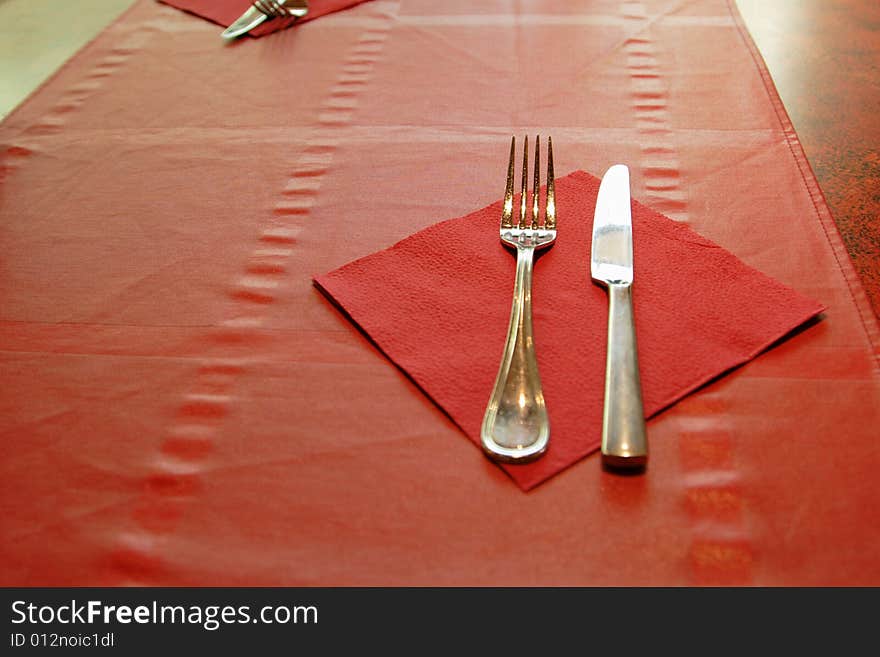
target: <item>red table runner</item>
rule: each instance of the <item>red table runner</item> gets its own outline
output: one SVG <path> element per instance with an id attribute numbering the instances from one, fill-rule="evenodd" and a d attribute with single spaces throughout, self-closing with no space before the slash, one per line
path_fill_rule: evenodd
<path id="1" fill-rule="evenodd" d="M 2 156 L 0 316 L 3 451 L 0 499 L 0 578 L 5 585 L 328 585 L 879 584 L 880 562 L 871 548 L 880 538 L 878 327 L 768 75 L 731 5 L 721 0 L 620 2 L 403 2 L 376 0 L 234 48 L 224 47 L 215 26 L 147 0 L 138 3 L 1 124 Z M 630 164 L 634 197 L 718 243 L 749 265 L 827 305 L 824 319 L 649 421 L 653 462 L 643 477 L 621 477 L 603 471 L 591 456 L 525 495 L 461 436 L 452 422 L 325 301 L 310 278 L 394 243 L 442 217 L 458 216 L 494 201 L 500 193 L 497 149 L 511 134 L 553 134 L 557 171 L 602 171 L 612 162 Z"/>

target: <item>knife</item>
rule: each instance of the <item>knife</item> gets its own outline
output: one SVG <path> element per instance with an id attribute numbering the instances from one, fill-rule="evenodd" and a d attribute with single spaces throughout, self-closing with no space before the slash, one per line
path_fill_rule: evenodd
<path id="1" fill-rule="evenodd" d="M 220 34 L 224 38 L 235 38 L 248 32 L 270 18 L 274 17 L 270 12 L 285 12 L 285 14 L 275 13 L 280 17 L 292 17 L 299 18 L 308 14 L 308 4 L 304 1 L 293 3 L 286 5 L 285 0 L 279 0 L 275 3 L 265 2 L 264 3 L 256 2 L 252 5 L 235 21 Z M 273 3 L 282 7 L 277 9 L 272 7 Z M 258 8 L 259 3 L 265 10 Z"/>
<path id="2" fill-rule="evenodd" d="M 614 468 L 642 468 L 646 465 L 648 453 L 632 302 L 633 267 L 631 207 L 629 169 L 624 165 L 618 164 L 609 168 L 601 181 L 596 204 L 593 227 L 591 255 L 591 276 L 595 282 L 607 287 L 609 299 L 608 330 L 601 451 L 604 463 Z"/>

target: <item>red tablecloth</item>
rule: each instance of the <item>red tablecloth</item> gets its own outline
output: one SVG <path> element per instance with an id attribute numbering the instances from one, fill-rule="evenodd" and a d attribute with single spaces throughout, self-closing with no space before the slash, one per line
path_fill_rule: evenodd
<path id="1" fill-rule="evenodd" d="M 214 25 L 151 1 L 143 0 L 103 33 L 1 125 L 2 154 L 0 328 L 2 464 L 0 468 L 0 581 L 6 585 L 328 585 L 879 584 L 880 346 L 878 327 L 778 97 L 734 9 L 724 0 L 617 2 L 372 2 L 260 39 L 224 46 Z M 488 204 L 500 194 L 498 153 L 511 134 L 553 134 L 557 171 L 602 171 L 612 162 L 630 164 L 635 198 L 687 224 L 767 274 L 828 305 L 824 319 L 651 420 L 652 463 L 644 477 L 616 477 L 590 456 L 530 493 L 524 493 L 462 437 L 452 423 L 332 307 L 311 283 L 311 277 L 394 242 L 429 224 Z"/>

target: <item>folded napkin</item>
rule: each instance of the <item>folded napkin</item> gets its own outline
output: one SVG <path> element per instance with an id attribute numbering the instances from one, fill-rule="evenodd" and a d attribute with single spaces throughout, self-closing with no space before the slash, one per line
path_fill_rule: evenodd
<path id="1" fill-rule="evenodd" d="M 479 445 L 481 422 L 501 359 L 507 329 L 515 270 L 515 256 L 498 239 L 502 200 L 466 216 L 436 224 L 388 248 L 315 278 L 316 285 L 337 303 L 360 328 L 442 408 L 474 443 Z M 652 416 L 719 375 L 747 361 L 825 308 L 756 270 L 695 231 L 633 201 L 634 305 L 645 413 Z M 593 213 L 600 180 L 581 170 L 556 181 L 557 206 L 560 214 L 558 240 L 535 263 L 532 298 L 536 351 L 552 428 L 548 453 L 531 464 L 500 466 L 526 491 L 599 448 L 601 437 L 608 302 L 606 290 L 591 282 L 589 262 Z"/>
<path id="2" fill-rule="evenodd" d="M 253 4 L 253 0 L 158 0 L 161 2 L 214 22 L 224 27 L 228 27 L 236 20 Z M 367 0 L 309 0 L 309 12 L 303 17 L 297 20 L 299 24 L 361 3 Z M 292 19 L 272 19 L 264 22 L 252 30 L 247 34 L 253 37 L 259 37 L 287 27 L 292 23 Z"/>

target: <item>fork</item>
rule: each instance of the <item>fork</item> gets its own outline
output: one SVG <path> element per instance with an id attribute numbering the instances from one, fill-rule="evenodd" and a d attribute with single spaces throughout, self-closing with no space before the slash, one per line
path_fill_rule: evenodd
<path id="1" fill-rule="evenodd" d="M 300 18 L 308 13 L 308 0 L 254 0 L 251 6 L 220 35 L 226 38 L 235 38 L 248 32 L 267 20 L 274 18 Z"/>
<path id="2" fill-rule="evenodd" d="M 500 237 L 503 244 L 514 249 L 517 255 L 516 276 L 508 331 L 502 359 L 481 427 L 481 443 L 486 454 L 496 462 L 523 463 L 539 457 L 546 451 L 549 438 L 549 421 L 535 354 L 531 307 L 531 290 L 534 252 L 549 247 L 556 241 L 556 210 L 552 147 L 552 139 L 548 138 L 547 173 L 544 220 L 539 222 L 540 180 L 540 137 L 536 136 L 533 192 L 529 205 L 527 188 L 528 166 L 528 135 L 524 139 L 521 193 L 517 220 L 514 224 L 514 181 L 515 137 L 511 141 L 506 187 L 501 218 Z"/>
<path id="3" fill-rule="evenodd" d="M 293 3 L 298 6 L 292 9 L 285 4 L 285 0 L 254 0 L 253 6 L 270 18 L 278 18 L 289 17 L 297 15 L 297 9 L 306 4 L 305 2 Z"/>

